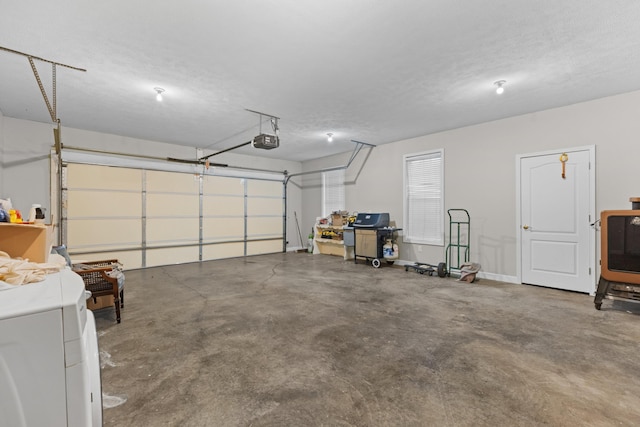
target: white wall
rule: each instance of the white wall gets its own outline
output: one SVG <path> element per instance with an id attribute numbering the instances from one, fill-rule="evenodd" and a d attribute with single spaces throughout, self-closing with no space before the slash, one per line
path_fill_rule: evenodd
<path id="1" fill-rule="evenodd" d="M 0 197 L 11 197 L 15 208 L 27 213 L 32 203 L 40 203 L 46 208 L 47 220 L 50 221 L 50 162 L 49 157 L 54 141 L 52 125 L 0 116 L 0 193 Z M 196 159 L 196 149 L 177 145 L 69 128 L 62 125 L 61 139 L 64 146 L 111 151 L 139 155 Z M 300 162 L 267 159 L 259 156 L 250 156 L 233 153 L 225 153 L 211 158 L 212 162 L 228 164 L 232 166 L 263 169 L 277 171 L 299 172 L 302 168 Z M 301 212 L 301 191 L 299 187 L 289 186 L 288 196 L 287 233 L 290 246 L 299 246 L 293 211 Z"/>
<path id="2" fill-rule="evenodd" d="M 50 179 L 49 152 L 54 140 L 52 125 L 13 119 L 4 116 L 0 144 L 3 152 L 2 165 L 2 196 L 12 198 L 13 207 L 27 215 L 32 204 L 38 203 L 47 209 L 45 213 L 49 214 L 49 183 Z"/>
<path id="3" fill-rule="evenodd" d="M 389 212 L 398 225 L 402 227 L 403 215 L 402 155 L 440 148 L 445 149 L 445 208 L 466 208 L 471 214 L 471 260 L 482 264 L 483 272 L 508 281 L 516 281 L 516 155 L 550 150 L 596 145 L 596 212 L 609 209 L 630 209 L 629 197 L 640 196 L 640 142 L 640 122 L 637 117 L 640 95 L 639 91 L 564 107 L 429 135 L 379 146 L 373 150 L 356 181 L 346 187 L 346 208 L 351 211 Z M 444 247 L 400 243 L 400 259 L 436 263 L 445 260 Z M 305 226 L 312 223 L 321 210 L 320 204 L 321 192 L 318 178 L 307 177 L 302 197 L 305 208 Z M 349 156 L 345 154 L 303 163 L 303 170 L 311 170 L 344 164 Z M 353 180 L 357 167 L 353 166 L 347 173 L 347 181 Z"/>

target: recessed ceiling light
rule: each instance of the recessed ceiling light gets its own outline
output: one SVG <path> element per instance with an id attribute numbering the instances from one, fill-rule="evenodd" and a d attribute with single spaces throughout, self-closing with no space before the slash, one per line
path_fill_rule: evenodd
<path id="1" fill-rule="evenodd" d="M 504 87 L 505 83 L 506 85 L 506 80 L 501 80 L 494 82 L 494 85 L 497 86 L 496 89 L 496 93 L 500 95 L 500 94 L 504 93 L 505 88 Z"/>
<path id="2" fill-rule="evenodd" d="M 327 140 L 328 142 L 332 142 L 333 140 L 333 133 L 327 133 L 327 138 L 328 136 Z"/>
<path id="3" fill-rule="evenodd" d="M 162 93 L 165 92 L 165 89 L 158 87 L 154 87 L 154 91 L 156 91 L 156 100 L 160 103 L 163 99 Z"/>

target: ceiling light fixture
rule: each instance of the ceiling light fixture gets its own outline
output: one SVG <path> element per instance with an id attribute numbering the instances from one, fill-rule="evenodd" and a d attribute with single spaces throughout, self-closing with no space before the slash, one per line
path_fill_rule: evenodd
<path id="1" fill-rule="evenodd" d="M 499 95 L 503 93 L 504 93 L 504 85 L 506 84 L 506 80 L 501 80 L 494 82 L 494 85 L 497 86 L 496 91 L 497 94 Z"/>
<path id="2" fill-rule="evenodd" d="M 333 140 L 333 133 L 327 133 L 328 138 L 327 139 L 328 142 L 332 142 Z"/>
<path id="3" fill-rule="evenodd" d="M 157 93 L 156 98 L 157 101 L 160 102 L 163 100 L 162 93 L 166 91 L 164 89 L 159 87 L 155 87 L 154 90 Z"/>

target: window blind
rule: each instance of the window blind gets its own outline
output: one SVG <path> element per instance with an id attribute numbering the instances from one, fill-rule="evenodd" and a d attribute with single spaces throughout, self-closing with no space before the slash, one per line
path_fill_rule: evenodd
<path id="1" fill-rule="evenodd" d="M 404 201 L 405 205 L 404 214 L 404 240 L 411 243 L 419 243 L 439 245 L 444 244 L 444 208 L 443 149 L 431 152 L 408 155 L 404 155 Z"/>
<path id="2" fill-rule="evenodd" d="M 323 216 L 325 217 L 333 213 L 331 212 L 345 210 L 345 193 L 344 189 L 345 169 L 331 171 L 322 173 L 323 180 L 322 195 Z"/>

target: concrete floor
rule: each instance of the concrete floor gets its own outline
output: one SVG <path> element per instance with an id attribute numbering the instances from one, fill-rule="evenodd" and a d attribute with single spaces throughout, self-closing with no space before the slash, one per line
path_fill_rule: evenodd
<path id="1" fill-rule="evenodd" d="M 112 308 L 96 312 L 102 358 L 105 426 L 634 426 L 640 425 L 640 305 L 606 300 L 600 312 L 595 310 L 590 296 L 551 289 L 483 280 L 471 284 L 385 267 L 377 269 L 330 256 L 290 253 L 127 271 L 125 304 L 120 325 L 115 323 Z"/>

